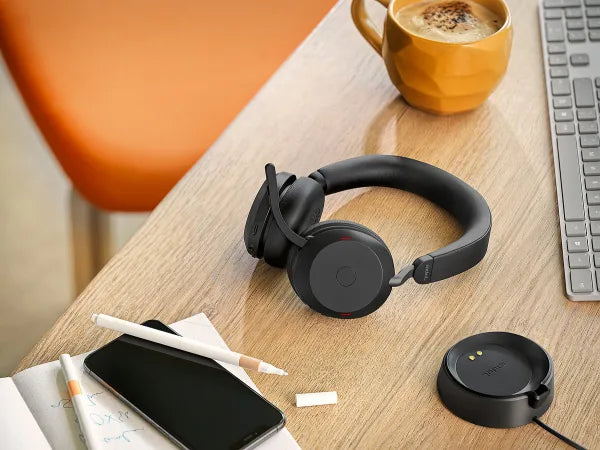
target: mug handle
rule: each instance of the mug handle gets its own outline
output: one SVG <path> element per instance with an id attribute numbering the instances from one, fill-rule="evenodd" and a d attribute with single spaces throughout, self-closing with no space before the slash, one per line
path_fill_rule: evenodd
<path id="1" fill-rule="evenodd" d="M 358 30 L 367 41 L 375 50 L 380 55 L 382 55 L 382 37 L 378 32 L 375 26 L 370 18 L 367 14 L 365 7 L 365 0 L 352 0 L 351 8 L 352 18 Z M 387 8 L 390 0 L 375 0 L 380 4 Z"/>

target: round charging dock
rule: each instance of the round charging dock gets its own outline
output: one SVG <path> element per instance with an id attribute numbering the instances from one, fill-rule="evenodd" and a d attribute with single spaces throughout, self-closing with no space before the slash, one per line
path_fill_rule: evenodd
<path id="1" fill-rule="evenodd" d="M 487 332 L 468 337 L 454 345 L 445 355 L 438 375 L 437 386 L 440 397 L 445 406 L 456 415 L 475 424 L 489 427 L 502 428 L 517 427 L 531 422 L 534 417 L 540 417 L 549 407 L 554 397 L 554 373 L 552 359 L 544 349 L 534 342 L 522 336 L 506 332 Z"/>

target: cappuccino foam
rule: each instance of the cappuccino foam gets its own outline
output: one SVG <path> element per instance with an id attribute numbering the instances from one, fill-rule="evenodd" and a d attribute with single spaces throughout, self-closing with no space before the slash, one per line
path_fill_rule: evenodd
<path id="1" fill-rule="evenodd" d="M 477 41 L 493 34 L 501 28 L 503 22 L 499 16 L 484 6 L 472 0 L 427 0 L 408 5 L 397 12 L 396 17 L 402 27 L 419 36 L 437 41 L 455 43 L 463 43 Z"/>

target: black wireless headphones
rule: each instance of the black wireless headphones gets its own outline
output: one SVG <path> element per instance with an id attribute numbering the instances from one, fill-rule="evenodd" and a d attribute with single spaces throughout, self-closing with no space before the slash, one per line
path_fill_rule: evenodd
<path id="1" fill-rule="evenodd" d="M 272 163 L 265 166 L 266 178 L 251 207 L 244 230 L 244 240 L 247 250 L 253 257 L 262 258 L 272 266 L 287 267 L 288 276 L 295 293 L 312 309 L 329 316 L 341 318 L 356 318 L 369 314 L 381 306 L 389 295 L 393 286 L 399 286 L 412 277 L 417 283 L 425 284 L 454 276 L 474 266 L 485 256 L 491 229 L 491 212 L 484 198 L 474 189 L 458 178 L 438 168 L 416 160 L 392 155 L 369 155 L 346 160 L 323 167 L 307 177 L 300 177 L 284 172 L 276 173 Z M 464 231 L 461 237 L 449 245 L 420 257 L 396 274 L 391 254 L 384 242 L 375 232 L 357 223 L 338 220 L 319 222 L 323 209 L 325 195 L 366 186 L 389 187 L 408 191 L 424 197 L 446 210 L 458 220 Z"/>

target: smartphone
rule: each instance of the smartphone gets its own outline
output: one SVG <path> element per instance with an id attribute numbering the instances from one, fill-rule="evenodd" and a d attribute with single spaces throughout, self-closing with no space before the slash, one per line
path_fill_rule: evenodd
<path id="1" fill-rule="evenodd" d="M 280 410 L 239 379 L 213 360 L 127 335 L 123 335 L 86 357 L 84 367 L 87 372 L 161 431 L 176 444 L 186 449 L 248 449 L 255 446 L 283 427 L 285 423 L 285 416 Z M 149 320 L 142 325 L 170 333 L 178 334 L 173 330 L 157 320 Z"/>

